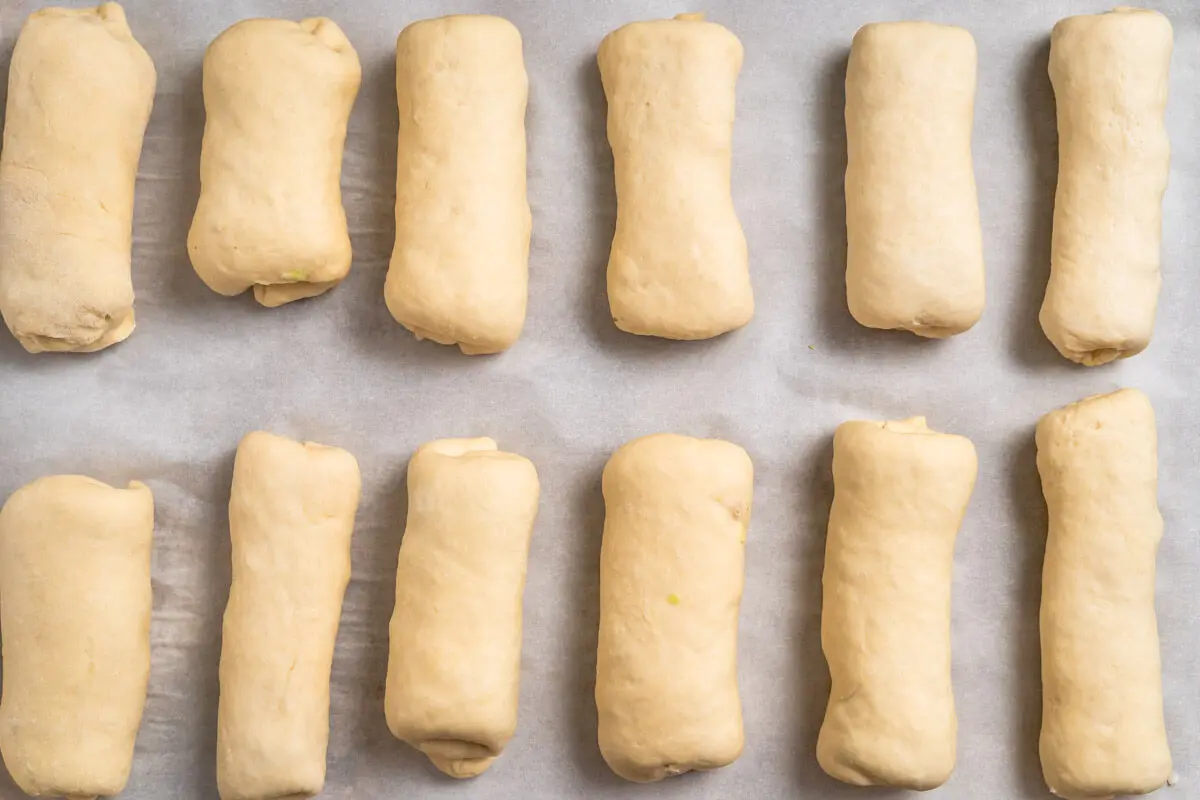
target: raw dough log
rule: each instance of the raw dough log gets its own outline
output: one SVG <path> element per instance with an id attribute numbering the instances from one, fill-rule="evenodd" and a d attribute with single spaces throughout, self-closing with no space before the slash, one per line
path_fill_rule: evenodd
<path id="1" fill-rule="evenodd" d="M 348 120 L 362 78 L 358 56 L 339 26 L 327 18 L 311 18 L 296 22 L 279 19 L 249 19 L 233 25 L 210 43 L 203 61 L 203 91 L 206 115 L 200 165 L 201 193 L 188 237 L 188 251 L 194 269 L 208 287 L 223 295 L 237 295 L 252 287 L 257 302 L 270 308 L 324 293 L 344 279 L 351 266 L 351 246 L 340 192 L 340 174 Z"/>
<path id="2" fill-rule="evenodd" d="M 600 615 L 596 686 L 600 750 L 615 773 L 631 781 L 648 782 L 694 770 L 709 770 L 729 765 L 743 753 L 744 737 L 737 678 L 737 627 L 744 580 L 744 548 L 751 512 L 753 465 L 745 450 L 729 442 L 660 434 L 630 441 L 615 452 L 604 469 L 602 481 L 606 512 L 600 563 Z"/>
<path id="3" fill-rule="evenodd" d="M 396 737 L 423 751 L 440 771 L 457 778 L 474 777 L 487 769 L 514 735 L 517 719 L 522 633 L 522 603 L 529 546 L 539 498 L 539 482 L 533 463 L 518 455 L 499 451 L 493 439 L 441 439 L 422 445 L 410 461 L 408 471 L 408 517 L 398 559 L 395 608 L 391 621 L 385 705 L 387 724 Z"/>
<path id="4" fill-rule="evenodd" d="M 1170 149 L 1164 122 L 1173 29 L 1165 16 L 1149 10 L 1121 8 L 1107 14 L 1069 17 L 1054 25 L 1048 69 L 1056 96 L 1059 143 L 1059 170 L 1054 212 L 1050 278 L 1039 318 L 1044 332 L 1064 357 L 1086 365 L 1096 365 L 1141 353 L 1151 338 L 1160 286 L 1161 202 L 1167 185 Z"/>
<path id="5" fill-rule="evenodd" d="M 866 24 L 854 36 L 847 70 L 845 111 L 848 157 L 845 184 L 847 219 L 847 299 L 850 312 L 860 324 L 871 328 L 908 330 L 923 337 L 941 338 L 964 332 L 977 322 L 984 308 L 985 286 L 981 228 L 971 150 L 977 55 L 973 37 L 963 28 L 924 22 Z"/>
<path id="6" fill-rule="evenodd" d="M 26 794 L 88 798 L 120 794 L 128 780 L 146 697 L 150 666 L 151 558 L 155 504 L 150 489 L 137 481 L 120 490 L 86 477 L 67 475 L 41 478 L 16 491 L 0 511 L 0 631 L 3 641 L 3 691 L 0 700 L 0 752 L 13 779 Z"/>
<path id="7" fill-rule="evenodd" d="M 1157 506 L 1157 450 L 1154 412 L 1147 397 L 1138 391 L 1128 389 L 1087 399 L 1046 414 L 1036 429 L 1037 463 L 1050 516 L 1043 576 L 1040 624 L 1042 656 L 1043 710 L 1040 749 L 1044 776 L 1052 792 L 1067 798 L 1100 798 L 1153 791 L 1166 783 L 1173 769 L 1164 723 L 1160 654 L 1154 602 L 1156 554 L 1164 525 Z"/>
<path id="8" fill-rule="evenodd" d="M 222 800 L 256 800 L 317 795 L 324 785 L 329 727 L 330 675 L 344 592 L 350 576 L 350 543 L 362 484 L 356 459 L 344 450 L 307 442 L 303 444 L 264 432 L 252 432 L 244 437 L 236 452 L 229 511 L 232 552 L 232 581 L 223 623 L 217 741 L 217 782 Z"/>
<path id="9" fill-rule="evenodd" d="M 5 127 L 0 162 L 0 312 L 11 332 L 27 351 L 94 352 L 126 339 L 134 329 L 131 259 L 133 201 L 137 167 L 155 90 L 156 74 L 151 58 L 132 36 L 122 8 L 114 2 L 89 9 L 46 8 L 29 15 L 17 40 L 10 66 Z"/>
<path id="10" fill-rule="evenodd" d="M 925 791 L 945 783 L 955 765 L 957 723 L 951 681 L 951 586 L 955 540 L 975 483 L 978 459 L 970 439 L 929 430 L 923 417 L 887 422 L 849 421 L 838 427 L 834 439 L 833 471 L 835 490 L 829 523 L 823 580 L 822 643 L 832 678 L 831 695 L 817 745 L 818 761 L 827 774 L 852 785 L 887 785 Z"/>
<path id="11" fill-rule="evenodd" d="M 607 35 L 598 47 L 598 63 L 608 104 L 607 133 L 613 154 L 618 202 L 616 228 L 608 264 L 607 287 L 611 312 L 617 327 L 630 333 L 677 339 L 706 339 L 748 324 L 754 311 L 746 241 L 733 206 L 730 187 L 732 131 L 735 113 L 735 85 L 744 58 L 739 39 L 720 25 L 703 21 L 702 14 L 685 14 L 672 19 L 630 23 Z"/>
<path id="12" fill-rule="evenodd" d="M 385 285 L 385 299 L 392 316 L 419 338 L 457 346 L 468 355 L 503 351 L 518 339 L 526 314 L 531 216 L 526 194 L 525 115 L 528 91 L 521 36 L 510 22 L 495 16 L 461 15 L 416 22 L 403 30 L 396 44 L 396 81 L 399 118 L 395 244 Z"/>

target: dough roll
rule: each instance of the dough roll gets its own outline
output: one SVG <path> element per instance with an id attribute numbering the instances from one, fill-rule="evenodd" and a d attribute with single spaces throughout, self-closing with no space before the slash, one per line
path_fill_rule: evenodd
<path id="1" fill-rule="evenodd" d="M 682 14 L 673 19 L 630 23 L 607 35 L 598 48 L 599 69 L 608 103 L 607 132 L 613 155 L 618 203 L 616 227 L 607 270 L 607 288 L 613 321 L 623 332 L 677 339 L 708 339 L 749 323 L 754 307 L 746 241 L 731 198 L 731 153 L 736 81 L 743 61 L 743 48 L 736 36 L 722 26 L 704 21 L 701 14 Z"/>
<path id="2" fill-rule="evenodd" d="M 1168 178 L 1170 148 L 1164 122 L 1173 31 L 1166 17 L 1154 11 L 1123 8 L 1104 14 L 1069 17 L 1055 24 L 1051 38 L 1049 73 L 1056 97 L 1059 144 L 1059 166 L 1053 223 L 1050 278 L 1039 318 L 1044 332 L 1064 357 L 1091 366 L 1134 355 L 1146 349 L 1152 334 L 1160 285 L 1161 205 Z"/>
<path id="3" fill-rule="evenodd" d="M 224 616 L 219 671 L 220 690 L 217 728 L 217 781 L 221 800 L 259 800 L 313 796 L 321 792 L 325 778 L 329 727 L 330 675 L 344 592 L 350 576 L 350 544 L 362 484 L 357 460 L 347 451 L 308 442 L 304 444 L 261 431 L 246 435 L 237 447 L 229 508 L 233 579 Z"/>
<path id="4" fill-rule="evenodd" d="M 396 44 L 396 83 L 399 112 L 396 208 L 396 239 L 385 284 L 385 301 L 393 317 L 419 338 L 457 346 L 466 354 L 496 353 L 512 346 L 521 332 L 526 314 L 531 217 L 527 200 L 525 118 L 528 90 L 521 36 L 511 22 L 495 16 L 459 15 L 417 22 L 403 29 Z"/>
<path id="5" fill-rule="evenodd" d="M 753 466 L 745 450 L 728 442 L 662 434 L 635 439 L 616 450 L 603 471 L 605 518 L 600 563 L 600 611 L 596 685 L 600 751 L 615 773 L 631 781 L 648 782 L 694 770 L 709 770 L 729 765 L 743 753 L 744 737 L 737 678 L 738 616 L 744 581 L 744 547 L 751 514 Z"/>
<path id="6" fill-rule="evenodd" d="M 424 752 L 440 771 L 457 778 L 474 777 L 487 769 L 514 735 L 517 720 L 522 634 L 522 607 L 529 546 L 538 505 L 539 483 L 534 465 L 523 456 L 499 451 L 491 438 L 435 440 L 420 447 L 408 466 L 408 516 L 397 565 L 395 606 L 389 629 L 389 655 L 385 695 L 386 720 L 393 735 Z"/>
<path id="7" fill-rule="evenodd" d="M 854 35 L 847 69 L 845 114 L 848 158 L 845 180 L 847 240 L 847 299 L 850 312 L 859 323 L 870 328 L 908 330 L 922 337 L 943 338 L 966 331 L 978 321 L 984 309 L 985 283 L 981 227 L 971 149 L 977 57 L 973 36 L 962 28 L 923 21 L 867 24 Z"/>
<path id="8" fill-rule="evenodd" d="M 947 780 L 955 766 L 957 722 L 951 680 L 951 589 L 955 540 L 976 480 L 977 461 L 974 447 L 968 438 L 931 431 L 921 416 L 902 421 L 850 421 L 839 426 L 834 437 L 833 473 L 835 489 L 829 522 L 823 578 L 822 645 L 832 678 L 829 702 L 817 742 L 817 758 L 825 773 L 853 785 L 884 785 L 919 790 L 935 788 Z"/>
<path id="9" fill-rule="evenodd" d="M 154 506 L 151 490 L 137 481 L 120 490 L 80 475 L 43 477 L 17 490 L 0 511 L 0 632 L 3 650 L 3 690 L 0 699 L 0 752 L 15 783 L 27 794 L 84 799 L 119 794 L 127 784 L 146 698 L 150 666 L 151 570 Z"/>
<path id="10" fill-rule="evenodd" d="M 150 57 L 134 38 L 119 4 L 106 3 L 91 9 L 44 8 L 27 17 L 12 54 L 0 168 L 0 313 L 9 329 L 28 352 L 59 351 L 92 352 L 125 340 L 134 331 L 134 294 L 131 276 L 132 221 L 135 181 L 145 131 L 155 93 L 156 73 Z"/>
<path id="11" fill-rule="evenodd" d="M 1136 390 L 1126 389 L 1107 395 L 1092 397 L 1047 414 L 1036 427 L 1037 461 L 1049 514 L 1040 617 L 1043 699 L 1040 753 L 1044 776 L 1052 793 L 1079 800 L 1150 792 L 1166 784 L 1172 770 L 1164 719 L 1160 653 L 1154 602 L 1156 554 L 1164 525 L 1157 506 L 1157 449 L 1154 412 L 1147 397 Z"/>
<path id="12" fill-rule="evenodd" d="M 188 252 L 195 271 L 209 288 L 223 295 L 237 295 L 252 287 L 256 301 L 269 308 L 322 294 L 340 283 L 350 271 L 352 253 L 340 188 L 341 166 L 349 116 L 362 79 L 358 54 L 339 27 L 327 18 L 310 18 L 296 22 L 279 19 L 247 19 L 232 26 L 210 43 L 203 60 L 203 91 L 206 116 L 200 163 L 200 197 L 188 236 Z"/>

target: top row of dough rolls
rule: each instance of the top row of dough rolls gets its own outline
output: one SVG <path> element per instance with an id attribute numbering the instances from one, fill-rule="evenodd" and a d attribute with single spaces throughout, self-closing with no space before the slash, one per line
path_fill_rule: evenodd
<path id="1" fill-rule="evenodd" d="M 13 51 L 0 171 L 0 310 L 10 330 L 28 351 L 94 351 L 126 339 L 135 327 L 130 259 L 134 183 L 155 87 L 155 70 L 115 2 L 90 9 L 46 8 L 29 16 Z M 519 31 L 503 18 L 467 15 L 419 21 L 402 30 L 395 51 L 399 114 L 395 245 L 383 293 L 391 314 L 415 334 L 475 354 L 502 352 L 518 339 L 526 314 L 531 216 L 527 199 L 525 120 L 528 86 Z M 744 50 L 733 33 L 692 13 L 668 20 L 630 23 L 605 36 L 598 49 L 619 203 L 606 283 L 614 323 L 625 332 L 677 339 L 704 339 L 744 326 L 755 312 L 746 241 L 729 191 L 735 90 Z M 351 246 L 340 190 L 341 157 L 362 71 L 355 50 L 335 22 L 318 18 L 298 22 L 257 18 L 236 23 L 208 46 L 202 70 L 206 120 L 200 163 L 201 189 L 187 248 L 196 273 L 215 292 L 234 296 L 250 288 L 265 307 L 326 293 L 344 279 L 351 266 Z M 846 80 L 847 299 L 850 312 L 862 325 L 941 339 L 970 329 L 982 315 L 985 291 L 983 245 L 971 149 L 977 57 L 973 38 L 962 28 L 923 22 L 866 24 L 853 38 Z M 1049 283 L 1041 313 L 1041 327 L 1065 358 L 1091 366 L 1142 352 L 1151 338 L 1160 283 L 1161 205 L 1170 161 L 1164 118 L 1172 40 L 1171 24 L 1157 11 L 1120 10 L 1063 19 L 1053 28 L 1049 68 L 1057 103 L 1060 154 Z"/>

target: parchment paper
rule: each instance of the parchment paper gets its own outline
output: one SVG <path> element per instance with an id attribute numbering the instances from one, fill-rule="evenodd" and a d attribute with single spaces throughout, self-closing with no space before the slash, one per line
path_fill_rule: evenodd
<path id="1" fill-rule="evenodd" d="M 415 1 L 125 0 L 130 24 L 158 68 L 158 90 L 140 168 L 133 235 L 138 331 L 124 344 L 90 356 L 26 355 L 5 331 L 0 337 L 0 497 L 44 473 L 81 472 L 112 482 L 143 478 L 155 492 L 153 671 L 127 798 L 215 798 L 215 726 L 221 618 L 229 586 L 228 501 L 234 447 L 244 432 L 258 428 L 346 447 L 360 459 L 365 483 L 335 660 L 327 798 L 857 798 L 887 796 L 842 786 L 820 772 L 813 751 L 829 687 L 819 639 L 821 558 L 831 493 L 831 434 L 841 420 L 926 415 L 933 427 L 970 436 L 978 448 L 981 473 L 955 556 L 953 621 L 954 681 L 960 723 L 958 769 L 937 798 L 1047 798 L 1035 749 L 1041 708 L 1037 619 L 1046 518 L 1034 461 L 1033 426 L 1045 411 L 1090 394 L 1130 385 L 1150 393 L 1160 425 L 1161 507 L 1166 520 L 1158 585 L 1167 721 L 1179 784 L 1163 797 L 1200 797 L 1200 615 L 1196 614 L 1200 368 L 1194 358 L 1200 184 L 1200 7 L 1192 0 L 1159 2 L 1176 27 L 1168 123 L 1174 150 L 1164 229 L 1165 284 L 1153 346 L 1131 361 L 1095 369 L 1078 368 L 1056 355 L 1035 320 L 1047 277 L 1056 156 L 1054 99 L 1046 74 L 1049 30 L 1064 15 L 1105 10 L 1096 2 L 707 2 L 708 16 L 732 29 L 746 45 L 735 131 L 734 196 L 750 247 L 758 314 L 746 329 L 705 343 L 680 343 L 626 336 L 611 324 L 603 285 L 616 205 L 595 47 L 607 32 L 626 22 L 698 9 L 685 2 Z M 599 476 L 609 452 L 633 436 L 664 430 L 732 439 L 750 450 L 757 473 L 739 646 L 747 751 L 730 768 L 638 788 L 613 777 L 598 755 L 593 695 L 602 502 Z M 517 346 L 499 357 L 475 358 L 414 338 L 389 317 L 381 293 L 392 241 L 395 155 L 394 40 L 408 22 L 454 12 L 491 12 L 512 19 L 524 36 L 529 77 L 529 194 L 534 219 L 528 323 Z M 435 437 L 488 435 L 536 462 L 544 485 L 526 592 L 520 724 L 515 739 L 486 775 L 466 783 L 444 778 L 385 729 L 382 702 L 396 557 L 405 516 L 404 465 L 417 445 Z M 198 194 L 202 49 L 226 27 L 247 16 L 331 16 L 344 28 L 363 60 L 364 80 L 350 126 L 342 180 L 356 258 L 349 280 L 325 297 L 272 310 L 206 290 L 188 264 L 184 240 Z M 967 26 L 979 44 L 979 77 L 974 146 L 988 270 L 987 312 L 975 330 L 942 343 L 860 328 L 844 301 L 844 69 L 850 38 L 863 22 L 923 18 Z M 4 73 L 20 23 L 38 2 L 2 0 L 0 26 Z M 0 798 L 20 796 L 4 775 Z"/>

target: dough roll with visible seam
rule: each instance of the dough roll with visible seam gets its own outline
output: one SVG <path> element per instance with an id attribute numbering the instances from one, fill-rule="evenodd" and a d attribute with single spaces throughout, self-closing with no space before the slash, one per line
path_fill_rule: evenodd
<path id="1" fill-rule="evenodd" d="M 522 608 L 529 547 L 539 499 L 539 480 L 534 464 L 522 456 L 500 451 L 490 438 L 436 440 L 421 446 L 410 460 L 408 470 L 408 514 L 397 565 L 395 605 L 389 628 L 389 654 L 385 695 L 386 720 L 393 735 L 424 752 L 438 769 L 455 778 L 475 777 L 487 769 L 514 735 L 517 721 L 522 636 Z"/>
<path id="2" fill-rule="evenodd" d="M 1049 73 L 1056 97 L 1059 144 L 1059 167 L 1053 222 L 1050 277 L 1039 318 L 1044 333 L 1065 358 L 1089 366 L 1135 355 L 1147 347 L 1152 336 L 1160 287 L 1162 200 L 1168 181 L 1170 147 L 1164 121 L 1173 33 L 1169 20 L 1159 12 L 1120 7 L 1106 14 L 1076 16 L 1063 19 L 1052 28 Z"/>
<path id="3" fill-rule="evenodd" d="M 0 169 L 0 313 L 9 329 L 28 352 L 62 351 L 93 352 L 124 340 L 134 331 L 134 294 L 131 276 L 132 224 L 136 173 L 155 91 L 156 73 L 149 55 L 134 38 L 121 6 L 113 2 L 86 9 L 44 8 L 28 16 L 12 53 Z"/>
<path id="4" fill-rule="evenodd" d="M 196 273 L 211 290 L 223 295 L 237 295 L 252 287 L 256 301 L 269 308 L 322 294 L 340 283 L 350 271 L 352 252 L 339 184 L 348 121 L 361 81 L 361 66 L 354 48 L 339 27 L 326 17 L 299 20 L 251 19 L 235 23 L 209 45 L 203 61 L 203 91 L 206 116 L 200 162 L 200 196 L 188 236 L 188 253 Z"/>
<path id="5" fill-rule="evenodd" d="M 630 23 L 605 36 L 598 49 L 598 64 L 608 105 L 607 136 L 613 153 L 618 216 L 607 269 L 607 288 L 611 313 L 617 328 L 630 333 L 685 340 L 711 338 L 747 324 L 755 313 L 746 242 L 731 196 L 731 159 L 736 83 L 744 58 L 739 38 L 720 25 L 704 21 L 702 14 L 682 14 L 673 19 Z"/>
<path id="6" fill-rule="evenodd" d="M 118 489 L 80 475 L 58 475 L 38 479 L 13 493 L 0 511 L 0 635 L 3 651 L 3 689 L 0 698 L 0 753 L 14 781 L 26 794 L 60 796 L 75 800 L 120 794 L 128 781 L 146 698 L 150 668 L 151 562 L 155 503 L 150 488 L 136 481 Z"/>
<path id="7" fill-rule="evenodd" d="M 854 36 L 847 69 L 845 114 L 848 158 L 845 179 L 847 242 L 847 301 L 852 316 L 868 328 L 908 330 L 922 337 L 943 338 L 966 331 L 980 319 L 986 299 L 981 225 L 971 150 L 977 57 L 973 36 L 962 28 L 923 21 L 866 24 Z"/>
<path id="8" fill-rule="evenodd" d="M 403 29 L 396 43 L 396 85 L 399 110 L 395 244 L 385 284 L 385 301 L 393 317 L 419 338 L 456 346 L 465 354 L 488 354 L 505 350 L 518 339 L 526 316 L 531 216 L 526 194 L 526 154 L 525 119 L 528 89 L 520 32 L 508 21 L 493 15 L 457 15 L 417 22 Z"/>
<path id="9" fill-rule="evenodd" d="M 1037 462 L 1049 516 L 1040 617 L 1043 706 L 1039 751 L 1045 780 L 1054 794 L 1079 800 L 1148 793 L 1166 784 L 1173 769 L 1164 720 L 1160 650 L 1155 608 L 1156 556 L 1164 525 L 1157 506 L 1157 445 L 1154 412 L 1146 395 L 1127 388 L 1113 393 L 1092 397 L 1048 413 L 1036 429 Z"/>
<path id="10" fill-rule="evenodd" d="M 257 431 L 247 434 L 237 446 L 229 508 L 233 576 L 223 622 L 219 675 L 220 689 L 217 725 L 217 782 L 221 800 L 260 800 L 318 795 L 324 786 L 329 728 L 330 676 L 344 593 L 350 576 L 351 537 L 361 492 L 361 476 L 355 457 L 344 450 Z"/>
<path id="11" fill-rule="evenodd" d="M 921 416 L 899 422 L 852 421 L 841 424 L 835 433 L 833 462 L 834 498 L 830 514 L 823 575 L 822 644 L 832 679 L 829 702 L 817 742 L 817 758 L 824 772 L 853 785 L 884 785 L 917 790 L 935 789 L 948 779 L 955 765 L 957 724 L 951 678 L 951 591 L 955 541 L 976 481 L 977 459 L 973 444 L 965 437 L 932 431 Z"/>
<path id="12" fill-rule="evenodd" d="M 725 441 L 659 433 L 628 442 L 615 452 L 602 472 L 605 518 L 600 561 L 600 612 L 596 683 L 600 751 L 613 772 L 631 781 L 648 782 L 694 770 L 711 770 L 731 764 L 743 753 L 744 735 L 737 677 L 738 617 L 744 582 L 745 542 L 751 515 L 754 467 L 744 449 Z"/>

